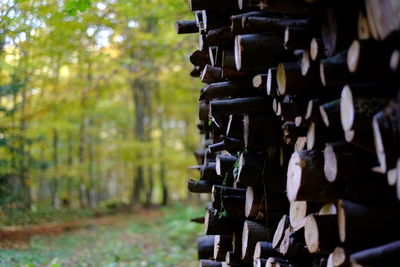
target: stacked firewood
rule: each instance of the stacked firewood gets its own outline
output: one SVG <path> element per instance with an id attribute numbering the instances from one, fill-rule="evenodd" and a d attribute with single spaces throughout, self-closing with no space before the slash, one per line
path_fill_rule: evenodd
<path id="1" fill-rule="evenodd" d="M 188 181 L 188 189 L 194 193 L 211 193 L 211 199 L 206 208 L 205 217 L 195 220 L 204 224 L 204 236 L 198 238 L 198 255 L 202 266 L 400 266 L 400 96 L 399 91 L 400 75 L 400 1 L 382 0 L 349 1 L 341 0 L 190 0 L 190 6 L 194 14 L 194 21 L 177 21 L 175 27 L 178 34 L 199 33 L 199 48 L 191 54 L 190 61 L 194 67 L 190 74 L 201 79 L 205 86 L 200 90 L 198 127 L 203 138 L 202 146 L 195 152 L 201 179 Z"/>

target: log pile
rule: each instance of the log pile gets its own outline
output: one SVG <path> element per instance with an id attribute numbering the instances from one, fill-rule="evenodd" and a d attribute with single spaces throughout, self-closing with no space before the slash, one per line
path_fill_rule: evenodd
<path id="1" fill-rule="evenodd" d="M 178 21 L 175 28 L 178 34 L 199 34 L 199 48 L 189 57 L 193 67 L 192 76 L 200 78 L 205 86 L 200 90 L 198 127 L 203 138 L 202 145 L 195 153 L 201 179 L 188 181 L 188 190 L 194 193 L 209 193 L 211 197 L 205 211 L 204 224 L 204 235 L 198 239 L 199 266 L 400 266 L 400 74 L 400 1 L 382 0 L 349 1 L 339 0 L 190 0 L 190 7 L 194 14 L 193 21 Z"/>

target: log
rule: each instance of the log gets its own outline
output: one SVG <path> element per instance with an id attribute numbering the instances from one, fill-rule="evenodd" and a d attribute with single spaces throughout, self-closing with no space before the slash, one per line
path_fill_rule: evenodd
<path id="1" fill-rule="evenodd" d="M 210 104 L 205 101 L 199 101 L 199 120 L 203 121 L 208 122 L 208 117 L 209 105 Z"/>
<path id="2" fill-rule="evenodd" d="M 191 54 L 189 58 L 190 61 L 193 65 L 198 66 L 201 68 L 199 69 L 204 69 L 204 68 L 207 64 L 211 64 L 209 56 L 208 50 L 197 50 Z"/>
<path id="3" fill-rule="evenodd" d="M 372 122 L 374 138 L 374 142 L 377 156 L 379 162 L 380 170 L 384 173 L 388 172 L 388 170 L 397 168 L 396 167 L 397 160 L 400 156 L 400 105 L 394 101 L 391 101 L 387 107 L 383 110 L 374 115 Z"/>
<path id="4" fill-rule="evenodd" d="M 284 237 L 285 231 L 290 225 L 289 218 L 289 216 L 285 215 L 283 215 L 283 216 L 279 222 L 274 234 L 272 244 L 271 244 L 273 249 L 279 248 L 280 245 Z M 256 256 L 257 249 L 257 245 L 255 254 Z"/>
<path id="5" fill-rule="evenodd" d="M 399 11 L 400 9 L 400 5 L 398 1 L 388 1 L 366 0 L 365 3 L 369 25 L 376 30 L 376 34 L 375 38 L 386 39 L 391 33 L 400 29 L 400 21 L 398 18 Z"/>
<path id="6" fill-rule="evenodd" d="M 192 179 L 191 179 L 189 180 L 188 181 L 188 190 L 193 193 L 211 193 L 212 187 L 214 185 L 221 185 L 222 183 L 222 181 L 215 181 L 217 180 L 212 181 L 208 180 L 204 180 L 196 181 Z"/>
<path id="7" fill-rule="evenodd" d="M 252 266 L 257 267 L 264 267 L 267 261 L 266 259 L 262 258 L 258 258 L 254 260 L 254 265 Z"/>
<path id="8" fill-rule="evenodd" d="M 234 188 L 222 186 L 213 186 L 212 193 L 212 207 L 217 210 L 217 214 L 219 218 L 224 218 L 232 220 L 243 220 L 245 217 L 244 211 L 245 209 L 245 198 L 246 190 L 239 188 Z"/>
<path id="9" fill-rule="evenodd" d="M 294 151 L 299 151 L 304 150 L 306 149 L 306 145 L 307 139 L 306 137 L 298 137 L 294 146 Z"/>
<path id="10" fill-rule="evenodd" d="M 214 260 L 219 261 L 224 261 L 226 257 L 226 254 L 227 252 L 232 250 L 232 235 L 215 235 L 214 238 L 213 257 Z"/>
<path id="11" fill-rule="evenodd" d="M 300 263 L 305 265 L 303 266 L 310 266 L 311 260 L 310 254 L 307 249 L 305 245 L 304 232 L 304 227 L 296 231 L 292 231 L 289 227 L 285 232 L 285 235 L 283 239 L 279 248 L 280 253 L 282 253 L 284 257 Z"/>
<path id="12" fill-rule="evenodd" d="M 247 16 L 242 18 L 242 22 L 243 30 L 247 33 L 271 32 L 284 33 L 287 27 L 298 28 L 308 28 L 312 26 L 311 19 L 293 19 L 273 17 Z"/>
<path id="13" fill-rule="evenodd" d="M 391 266 L 400 262 L 400 240 L 399 240 L 380 246 L 371 248 L 351 254 L 350 259 L 353 264 L 357 264 L 361 266 Z"/>
<path id="14" fill-rule="evenodd" d="M 339 235 L 337 225 L 337 219 L 336 215 L 308 215 L 305 221 L 304 231 L 305 235 L 305 240 L 307 247 L 308 251 L 313 254 L 317 253 L 322 254 L 328 254 L 338 245 L 339 241 Z"/>
<path id="15" fill-rule="evenodd" d="M 237 0 L 223 0 L 215 2 L 216 1 L 204 0 L 190 0 L 190 9 L 191 11 L 217 9 L 217 10 L 223 8 L 238 8 L 238 5 Z"/>
<path id="16" fill-rule="evenodd" d="M 390 67 L 393 73 L 398 74 L 400 73 L 400 50 L 397 49 L 393 51 L 390 60 Z"/>
<path id="17" fill-rule="evenodd" d="M 367 40 L 371 38 L 372 38 L 372 36 L 368 21 L 367 17 L 364 11 L 364 10 L 359 12 L 357 25 L 358 39 L 361 40 Z"/>
<path id="18" fill-rule="evenodd" d="M 208 207 L 206 211 L 205 217 L 204 228 L 204 233 L 207 235 L 227 235 L 232 234 L 239 225 L 235 222 L 224 219 L 222 219 L 218 218 L 217 212 L 218 211 L 211 207 Z"/>
<path id="19" fill-rule="evenodd" d="M 263 148 L 272 145 L 276 144 L 280 139 L 282 135 L 281 127 L 281 123 L 278 118 L 269 116 L 261 115 L 251 115 L 245 114 L 243 120 L 243 136 L 245 148 Z"/>
<path id="20" fill-rule="evenodd" d="M 333 266 L 342 267 L 350 267 L 350 261 L 349 256 L 345 249 L 342 247 L 337 247 L 333 250 L 332 255 L 332 264 Z M 329 267 L 331 266 L 326 266 Z"/>
<path id="21" fill-rule="evenodd" d="M 215 166 L 216 168 L 216 164 L 215 162 L 211 162 L 202 167 L 201 172 L 200 178 L 201 180 L 216 181 L 220 181 L 222 180 L 220 176 L 216 173 Z"/>
<path id="22" fill-rule="evenodd" d="M 301 200 L 320 202 L 334 202 L 337 198 L 337 186 L 329 183 L 325 178 L 324 173 L 324 160 L 322 152 L 311 150 L 307 150 L 305 151 L 300 151 L 293 153 L 289 163 L 287 174 L 287 196 L 290 201 Z"/>
<path id="23" fill-rule="evenodd" d="M 308 27 L 291 25 L 286 27 L 284 34 L 284 48 L 287 50 L 304 50 L 309 48 L 313 33 L 312 32 Z"/>
<path id="24" fill-rule="evenodd" d="M 204 224 L 204 217 L 196 217 L 198 218 L 194 218 L 190 219 L 190 222 L 193 222 L 199 224 Z"/>
<path id="25" fill-rule="evenodd" d="M 296 142 L 298 137 L 303 137 L 307 135 L 308 128 L 301 126 L 297 127 L 295 123 L 291 122 L 285 122 L 283 126 L 282 127 L 283 131 L 283 135 L 284 139 L 287 139 L 291 144 L 291 141 Z"/>
<path id="26" fill-rule="evenodd" d="M 278 194 L 268 193 L 261 189 L 254 189 L 249 185 L 246 190 L 246 194 L 245 213 L 246 217 L 251 218 L 255 220 L 260 216 L 260 213 L 268 215 L 270 213 L 286 213 L 289 207 L 287 200 L 283 194 Z"/>
<path id="27" fill-rule="evenodd" d="M 300 62 L 301 68 L 301 72 L 303 76 L 305 76 L 311 71 L 316 71 L 316 64 L 315 62 L 311 62 L 310 55 L 309 51 L 308 50 L 304 50 L 303 54 L 302 52 L 301 64 Z"/>
<path id="28" fill-rule="evenodd" d="M 216 172 L 219 176 L 224 177 L 225 177 L 227 173 L 232 171 L 234 167 L 234 164 L 237 162 L 238 158 L 234 156 L 230 155 L 218 155 L 216 158 Z"/>
<path id="29" fill-rule="evenodd" d="M 238 254 L 233 252 L 234 251 L 229 251 L 226 253 L 225 262 L 229 265 L 233 266 L 240 265 L 241 263 L 241 255 Z"/>
<path id="30" fill-rule="evenodd" d="M 393 204 L 369 205 L 368 206 L 345 200 L 339 200 L 338 205 L 338 224 L 340 241 L 352 246 L 356 246 L 359 248 L 368 248 L 372 246 L 382 245 L 393 240 L 400 238 L 400 231 L 398 227 L 400 220 L 399 206 L 397 203 Z"/>
<path id="31" fill-rule="evenodd" d="M 269 259 L 268 257 L 265 267 L 296 267 L 297 265 L 293 262 L 283 258 L 275 257 L 270 257 Z"/>
<path id="32" fill-rule="evenodd" d="M 277 257 L 281 256 L 281 254 L 275 250 L 270 242 L 262 241 L 258 241 L 260 242 L 257 242 L 254 250 L 254 254 L 253 258 L 256 259 L 260 258 L 267 259 L 271 257 Z"/>
<path id="33" fill-rule="evenodd" d="M 303 201 L 291 201 L 290 204 L 289 215 L 289 219 L 290 225 L 295 231 L 299 229 L 304 226 L 305 222 L 305 219 L 309 214 L 316 213 L 320 210 L 322 204 L 320 203 L 311 202 Z"/>
<path id="34" fill-rule="evenodd" d="M 310 56 L 311 60 L 316 61 L 317 61 L 323 57 L 324 51 L 324 46 L 321 39 L 313 37 L 310 43 Z"/>
<path id="35" fill-rule="evenodd" d="M 243 18 L 253 16 L 251 17 L 261 16 L 261 17 L 266 15 L 265 12 L 259 11 L 254 11 L 252 12 L 244 13 L 231 16 L 231 31 L 233 35 L 244 34 L 245 32 L 243 28 L 243 22 L 242 24 Z"/>
<path id="36" fill-rule="evenodd" d="M 357 14 L 358 10 L 354 8 L 344 7 L 346 8 L 328 8 L 325 15 L 322 21 L 322 40 L 324 44 L 324 51 L 326 56 L 330 57 L 337 53 L 346 49 L 357 36 Z"/>
<path id="37" fill-rule="evenodd" d="M 200 260 L 199 267 L 222 267 L 222 263 L 221 262 L 217 262 L 212 260 Z"/>
<path id="38" fill-rule="evenodd" d="M 229 115 L 229 119 L 227 127 L 226 136 L 238 139 L 243 138 L 243 116 L 241 115 Z"/>
<path id="39" fill-rule="evenodd" d="M 198 258 L 199 260 L 204 259 L 212 259 L 214 250 L 214 244 L 215 236 L 213 235 L 205 235 L 207 236 L 202 236 L 197 239 L 197 244 Z"/>
<path id="40" fill-rule="evenodd" d="M 325 125 L 327 127 L 331 130 L 338 131 L 342 131 L 342 127 L 340 117 L 340 99 L 336 99 L 336 100 L 320 105 L 320 112 L 321 118 Z"/>
<path id="41" fill-rule="evenodd" d="M 214 117 L 227 116 L 232 114 L 240 115 L 244 113 L 249 114 L 263 114 L 268 115 L 273 113 L 271 106 L 272 106 L 271 100 L 265 97 L 246 97 L 244 98 L 233 99 L 223 100 L 214 100 L 210 101 L 210 110 L 209 114 L 210 114 Z"/>
<path id="42" fill-rule="evenodd" d="M 218 49 L 220 48 L 217 46 L 208 46 L 208 50 L 209 50 L 211 64 L 213 67 L 217 67 L 222 68 L 222 49 Z"/>
<path id="43" fill-rule="evenodd" d="M 282 36 L 271 34 L 263 34 L 253 34 L 237 35 L 235 38 L 235 61 L 237 70 L 242 71 L 250 71 L 265 70 L 276 65 L 280 62 L 289 60 L 292 56 L 282 47 L 283 40 Z"/>
<path id="44" fill-rule="evenodd" d="M 373 135 L 373 130 L 371 124 L 374 114 L 376 113 L 386 106 L 389 101 L 389 95 L 393 94 L 390 88 L 369 86 L 351 86 L 346 85 L 342 91 L 340 103 L 340 110 L 342 127 L 345 132 L 346 141 L 351 143 L 367 151 L 374 153 L 375 151 Z M 384 95 L 377 96 L 377 90 Z"/>
<path id="45" fill-rule="evenodd" d="M 248 261 L 253 258 L 252 257 L 254 254 L 255 247 L 257 242 L 262 241 L 270 241 L 270 234 L 268 228 L 261 224 L 252 221 L 246 220 L 244 223 L 243 227 L 242 242 L 242 258 L 244 261 Z"/>
<path id="46" fill-rule="evenodd" d="M 213 65 L 206 65 L 203 70 L 200 79 L 203 83 L 205 83 L 209 84 L 223 81 L 222 72 L 222 68 L 216 67 L 211 66 Z"/>
<path id="47" fill-rule="evenodd" d="M 234 35 L 232 35 L 230 27 L 222 27 L 217 29 L 209 30 L 207 33 L 207 43 L 211 46 L 227 47 L 232 46 L 234 39 Z"/>
<path id="48" fill-rule="evenodd" d="M 376 165 L 376 160 L 374 156 L 365 153 L 361 150 L 343 141 L 338 142 L 326 144 L 324 151 L 324 172 L 326 179 L 330 182 L 343 182 L 363 177 L 368 173 L 371 168 Z"/>
<path id="49" fill-rule="evenodd" d="M 208 151 L 209 149 L 210 153 L 215 153 L 220 151 L 225 150 L 232 153 L 239 151 L 244 145 L 243 141 L 239 139 L 227 137 L 224 137 L 222 141 L 208 146 Z"/>
<path id="50" fill-rule="evenodd" d="M 184 21 L 186 20 L 179 20 L 181 21 L 176 21 L 175 26 L 175 30 L 177 34 L 185 34 L 198 33 L 199 31 L 196 20 Z"/>
<path id="51" fill-rule="evenodd" d="M 261 10 L 268 12 L 280 13 L 288 15 L 299 15 L 307 17 L 317 17 L 317 18 L 321 16 L 321 9 L 312 5 L 306 3 L 302 1 L 292 0 L 281 1 L 277 0 L 260 0 L 259 7 L 260 5 Z"/>
<path id="52" fill-rule="evenodd" d="M 307 142 L 306 140 L 308 150 L 315 149 L 322 150 L 324 147 L 326 143 L 344 139 L 344 137 L 343 130 L 342 132 L 340 128 L 339 131 L 332 131 L 330 128 L 326 127 L 322 120 L 319 120 L 315 121 L 311 121 L 309 127 L 306 138 L 307 138 Z"/>
<path id="53" fill-rule="evenodd" d="M 207 32 L 211 30 L 213 30 L 224 27 L 229 27 L 230 25 L 230 16 L 221 10 L 217 10 L 213 9 L 215 10 L 202 10 L 203 24 L 204 30 Z"/>
<path id="54" fill-rule="evenodd" d="M 254 77 L 252 81 L 253 85 L 253 87 L 265 92 L 266 92 L 266 88 L 268 76 L 267 74 L 259 74 L 255 76 Z"/>
<path id="55" fill-rule="evenodd" d="M 242 154 L 239 159 L 238 175 L 237 181 L 245 185 L 249 186 L 265 188 L 266 192 L 271 192 L 280 193 L 284 192 L 285 184 L 285 180 L 284 169 L 278 165 L 279 159 L 279 150 L 271 146 L 270 151 L 270 155 L 259 156 L 249 155 Z"/>
<path id="56" fill-rule="evenodd" d="M 298 97 L 294 97 L 290 96 L 286 95 L 288 96 L 285 96 L 280 104 L 280 115 L 283 120 L 288 121 L 294 121 L 297 115 L 300 114 L 305 114 L 308 106 L 307 101 Z"/>
<path id="57" fill-rule="evenodd" d="M 320 94 L 322 85 L 320 79 L 316 74 L 312 72 L 305 76 L 302 75 L 301 71 L 301 67 L 299 63 L 295 62 L 291 62 L 287 63 L 278 63 L 277 79 L 279 94 L 282 95 L 286 95 L 307 96 Z"/>
<path id="58" fill-rule="evenodd" d="M 234 98 L 250 96 L 254 96 L 263 95 L 265 91 L 258 90 L 251 86 L 251 83 L 247 81 L 225 81 L 223 82 L 213 83 L 205 87 L 205 88 L 201 95 L 199 100 L 210 100 L 220 98 L 224 98 L 229 97 Z"/>
<path id="59" fill-rule="evenodd" d="M 266 83 L 267 93 L 268 95 L 273 97 L 277 96 L 278 88 L 277 80 L 276 78 L 277 72 L 277 68 L 275 67 L 268 69 L 267 84 Z"/>

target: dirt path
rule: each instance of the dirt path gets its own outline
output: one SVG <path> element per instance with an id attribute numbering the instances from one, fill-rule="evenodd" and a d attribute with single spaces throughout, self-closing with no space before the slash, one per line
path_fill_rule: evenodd
<path id="1" fill-rule="evenodd" d="M 109 216 L 97 219 L 91 219 L 82 223 L 70 223 L 59 225 L 45 225 L 22 228 L 16 228 L 2 229 L 2 234 L 14 238 L 14 240 L 8 240 L 8 245 L 13 249 L 0 250 L 0 266 L 47 266 L 51 267 L 66 266 L 149 266 L 186 267 L 197 266 L 196 258 L 195 239 L 201 232 L 201 226 L 189 222 L 189 218 L 198 217 L 202 211 L 188 207 L 179 206 L 161 210 L 140 211 L 130 215 Z M 28 234 L 28 230 L 34 231 Z"/>

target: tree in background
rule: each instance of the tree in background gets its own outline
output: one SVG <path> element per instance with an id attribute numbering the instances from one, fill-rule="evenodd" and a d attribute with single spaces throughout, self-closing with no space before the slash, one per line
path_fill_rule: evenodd
<path id="1" fill-rule="evenodd" d="M 122 204 L 140 205 L 158 203 L 166 204 L 170 193 L 173 198 L 185 197 L 184 179 L 188 174 L 180 167 L 192 163 L 191 152 L 197 142 L 194 131 L 196 120 L 190 114 L 195 114 L 197 104 L 193 100 L 198 88 L 181 69 L 186 68 L 188 73 L 191 66 L 181 65 L 183 54 L 194 41 L 176 37 L 173 28 L 174 20 L 186 13 L 186 0 L 124 1 L 69 1 L 66 6 L 55 0 L 41 1 L 8 1 L 0 7 L 0 173 L 1 207 L 7 211 L 20 207 L 86 207 L 95 208 L 99 206 Z M 187 88 L 186 84 L 193 84 L 193 88 Z"/>

